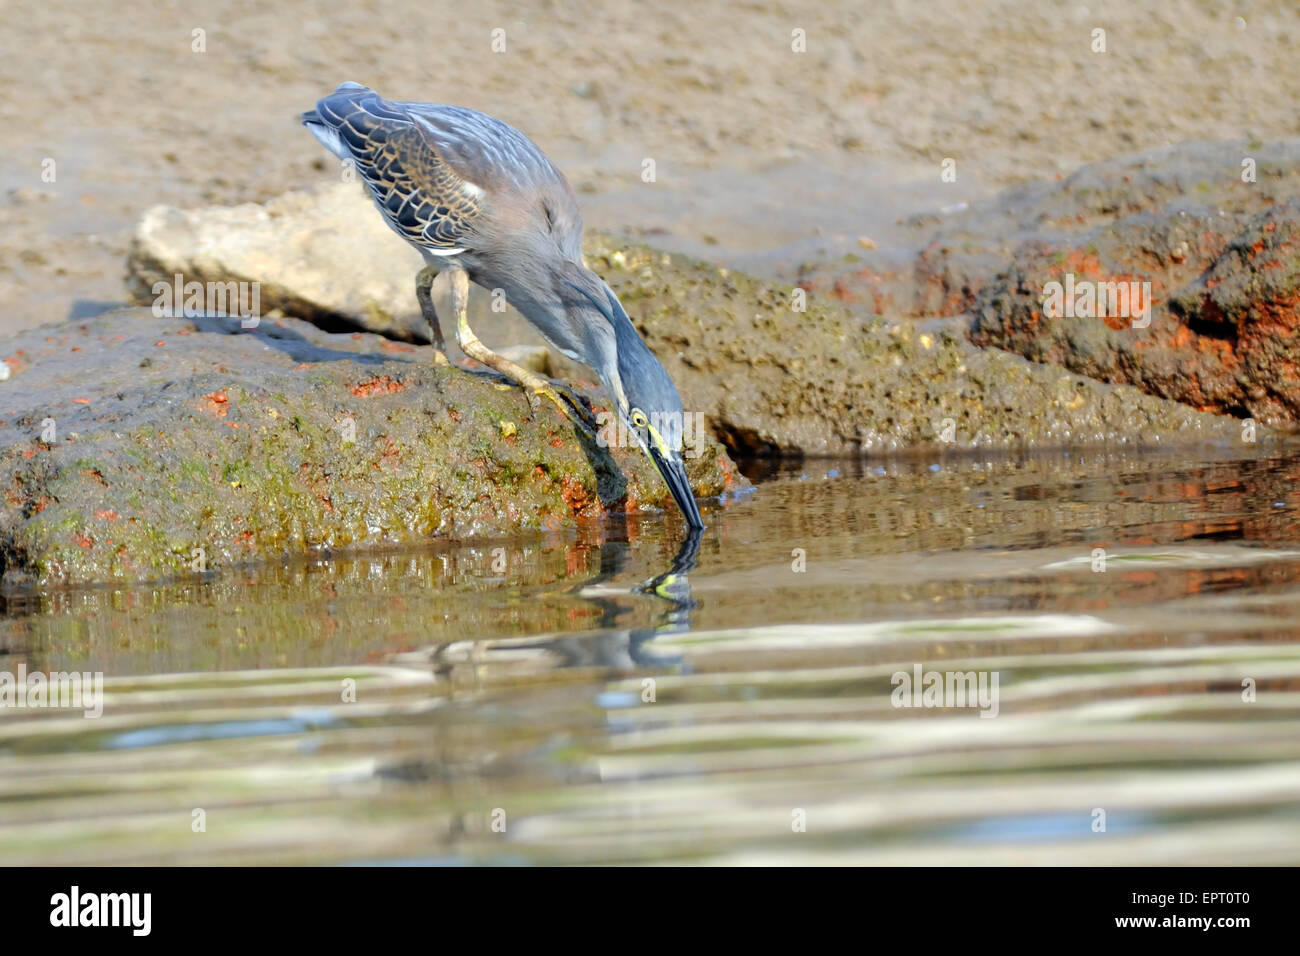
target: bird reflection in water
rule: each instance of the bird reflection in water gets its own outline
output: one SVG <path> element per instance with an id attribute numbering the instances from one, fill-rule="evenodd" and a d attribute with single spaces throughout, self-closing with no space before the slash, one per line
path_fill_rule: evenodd
<path id="1" fill-rule="evenodd" d="M 611 586 L 607 583 L 622 575 L 626 568 L 632 549 L 625 535 L 608 539 L 600 546 L 601 572 L 580 585 L 575 593 L 601 611 L 594 632 L 578 637 L 558 637 L 532 645 L 545 648 L 561 657 L 561 666 L 624 669 L 684 669 L 681 655 L 656 654 L 650 642 L 659 635 L 684 632 L 690 630 L 692 610 L 697 606 L 692 596 L 688 575 L 696 567 L 702 535 L 700 529 L 689 529 L 669 568 L 631 588 Z M 638 608 L 629 606 L 629 596 L 651 598 L 658 602 L 653 626 L 638 628 L 620 628 L 618 624 L 630 614 L 637 614 Z"/>

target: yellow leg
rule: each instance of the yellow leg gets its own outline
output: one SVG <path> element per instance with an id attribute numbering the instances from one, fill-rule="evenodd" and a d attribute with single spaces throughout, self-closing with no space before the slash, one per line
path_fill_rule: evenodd
<path id="1" fill-rule="evenodd" d="M 457 336 L 460 347 L 465 354 L 523 388 L 530 398 L 530 405 L 537 396 L 551 400 L 563 414 L 590 439 L 595 440 L 597 421 L 577 395 L 563 386 L 524 368 L 491 350 L 481 342 L 469 326 L 467 318 L 469 278 L 462 268 L 451 272 L 451 292 L 452 306 L 457 316 Z"/>
<path id="2" fill-rule="evenodd" d="M 435 351 L 434 359 L 436 365 L 449 365 L 445 350 L 445 341 L 432 299 L 431 287 L 438 271 L 431 266 L 427 266 L 416 275 L 416 295 L 424 317 L 430 327 L 432 342 Z"/>

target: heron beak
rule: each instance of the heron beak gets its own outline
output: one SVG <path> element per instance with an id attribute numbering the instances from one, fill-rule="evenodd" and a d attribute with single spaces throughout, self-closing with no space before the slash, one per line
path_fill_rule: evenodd
<path id="1" fill-rule="evenodd" d="M 697 505 L 682 460 L 665 457 L 657 448 L 649 447 L 647 451 L 681 511 L 689 527 L 697 530 L 705 527 Z"/>

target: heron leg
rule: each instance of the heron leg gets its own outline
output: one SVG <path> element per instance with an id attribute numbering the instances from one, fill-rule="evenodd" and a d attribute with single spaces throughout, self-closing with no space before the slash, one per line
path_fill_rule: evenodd
<path id="1" fill-rule="evenodd" d="M 431 286 L 438 273 L 432 266 L 426 266 L 416 275 L 416 296 L 425 319 L 430 327 L 432 342 L 435 351 L 434 362 L 439 365 L 448 365 L 445 341 L 432 299 Z"/>
<path id="2" fill-rule="evenodd" d="M 597 421 L 578 396 L 569 389 L 529 370 L 492 351 L 481 342 L 469 326 L 467 313 L 469 277 L 462 268 L 451 272 L 451 300 L 457 319 L 457 338 L 462 351 L 469 357 L 481 363 L 524 389 L 532 404 L 535 396 L 548 398 L 557 406 L 562 414 L 571 421 L 590 439 L 595 440 Z"/>

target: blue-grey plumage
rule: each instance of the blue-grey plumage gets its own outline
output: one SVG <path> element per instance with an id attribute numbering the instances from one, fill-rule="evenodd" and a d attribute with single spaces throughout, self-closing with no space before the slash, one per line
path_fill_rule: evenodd
<path id="1" fill-rule="evenodd" d="M 682 462 L 682 403 L 671 378 L 643 341 L 609 285 L 581 263 L 582 218 L 575 197 L 565 178 L 527 137 L 514 128 L 485 114 L 459 107 L 385 100 L 368 87 L 346 82 L 302 116 L 305 125 L 336 156 L 352 162 L 389 226 L 423 253 L 428 267 L 421 276 L 442 270 L 450 273 L 458 337 L 464 352 L 536 393 L 546 395 L 588 432 L 590 415 L 576 400 L 560 401 L 557 388 L 487 349 L 467 326 L 467 282 L 503 292 L 507 300 L 560 352 L 594 369 L 627 427 L 657 467 L 691 528 L 704 527 Z M 425 280 L 419 279 L 416 290 L 441 355 L 442 337 Z"/>

